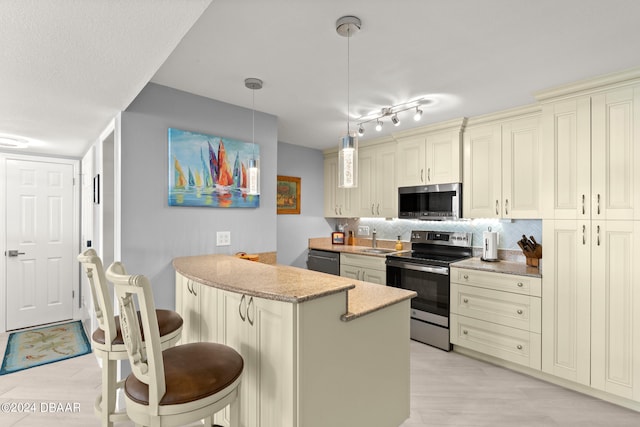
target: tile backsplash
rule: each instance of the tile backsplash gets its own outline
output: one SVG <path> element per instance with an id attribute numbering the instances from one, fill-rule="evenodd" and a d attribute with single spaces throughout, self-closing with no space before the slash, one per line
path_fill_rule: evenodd
<path id="1" fill-rule="evenodd" d="M 452 221 L 426 221 L 376 218 L 362 218 L 358 219 L 335 219 L 335 229 L 352 230 L 357 234 L 358 226 L 369 226 L 371 232 L 376 229 L 378 239 L 387 240 L 396 240 L 398 235 L 404 241 L 409 241 L 411 230 L 448 231 L 473 232 L 472 245 L 475 249 L 482 247 L 482 233 L 490 229 L 499 232 L 499 241 L 498 248 L 504 250 L 520 250 L 516 242 L 521 239 L 523 234 L 527 236 L 534 236 L 537 242 L 542 244 L 542 220 L 537 219 L 531 220 L 514 220 L 480 219 Z M 370 235 L 361 237 L 372 237 Z"/>

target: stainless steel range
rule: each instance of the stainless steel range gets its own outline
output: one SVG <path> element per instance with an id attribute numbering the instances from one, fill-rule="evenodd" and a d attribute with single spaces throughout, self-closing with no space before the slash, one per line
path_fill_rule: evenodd
<path id="1" fill-rule="evenodd" d="M 411 231 L 412 252 L 388 255 L 386 260 L 387 270 L 387 285 L 414 291 L 419 295 L 411 300 L 410 334 L 412 339 L 449 351 L 451 348 L 449 334 L 450 285 L 449 264 L 472 256 L 472 233 L 460 232 L 425 231 Z"/>

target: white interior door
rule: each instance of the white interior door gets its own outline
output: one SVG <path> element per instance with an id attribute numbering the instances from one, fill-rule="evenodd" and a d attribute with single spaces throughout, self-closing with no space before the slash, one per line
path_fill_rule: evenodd
<path id="1" fill-rule="evenodd" d="M 6 165 L 6 253 L 6 327 L 10 330 L 69 319 L 73 318 L 73 273 L 75 264 L 73 238 L 73 205 L 73 165 L 66 163 L 8 159 Z"/>

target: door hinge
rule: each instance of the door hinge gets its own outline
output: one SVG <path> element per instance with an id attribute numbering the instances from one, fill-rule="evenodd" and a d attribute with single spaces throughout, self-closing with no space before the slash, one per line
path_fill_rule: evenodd
<path id="1" fill-rule="evenodd" d="M 72 290 L 72 299 L 75 299 L 75 290 Z"/>

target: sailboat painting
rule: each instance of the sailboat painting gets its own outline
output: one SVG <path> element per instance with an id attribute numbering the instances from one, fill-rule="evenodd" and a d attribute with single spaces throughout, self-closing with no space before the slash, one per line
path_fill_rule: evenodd
<path id="1" fill-rule="evenodd" d="M 224 208 L 258 208 L 260 199 L 259 195 L 248 194 L 248 164 L 251 159 L 259 160 L 259 145 L 211 135 L 172 128 L 168 128 L 169 165 L 168 182 L 168 206 L 226 207 Z"/>

